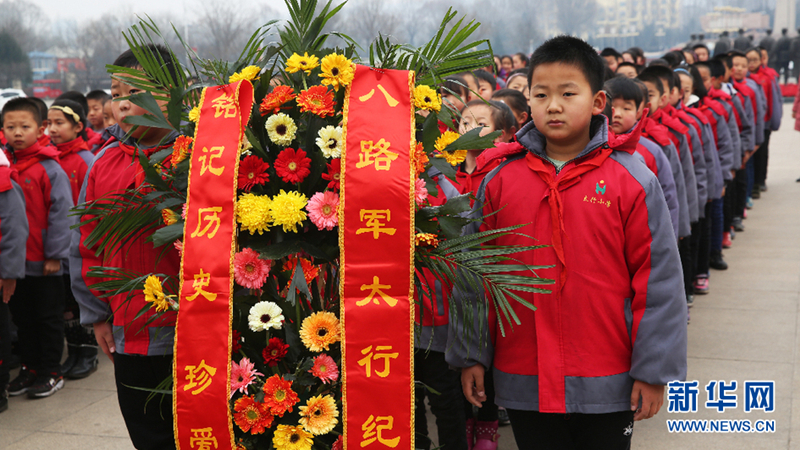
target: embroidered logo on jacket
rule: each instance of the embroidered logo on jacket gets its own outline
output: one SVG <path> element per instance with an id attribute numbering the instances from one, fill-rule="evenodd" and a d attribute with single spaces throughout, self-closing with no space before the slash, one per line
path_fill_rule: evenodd
<path id="1" fill-rule="evenodd" d="M 600 182 L 596 184 L 596 189 L 595 191 L 597 194 L 604 195 L 606 191 L 607 187 L 604 182 L 604 180 L 601 180 Z"/>

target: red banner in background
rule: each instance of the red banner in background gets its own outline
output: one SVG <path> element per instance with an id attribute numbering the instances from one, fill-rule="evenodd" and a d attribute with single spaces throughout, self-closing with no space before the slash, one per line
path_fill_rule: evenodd
<path id="1" fill-rule="evenodd" d="M 414 139 L 413 71 L 380 70 L 358 65 L 355 76 L 345 95 L 344 131 L 345 149 L 341 159 L 340 229 L 341 299 L 344 439 L 345 449 L 380 448 L 414 449 L 413 398 L 413 359 L 414 179 L 411 151 Z"/>
<path id="2" fill-rule="evenodd" d="M 191 158 L 184 230 L 184 243 L 180 275 L 180 306 L 176 327 L 173 373 L 174 386 L 173 397 L 175 439 L 178 450 L 228 450 L 234 447 L 229 401 L 230 395 L 231 328 L 233 279 L 233 258 L 236 248 L 235 206 L 238 174 L 239 152 L 253 103 L 253 86 L 248 80 L 232 84 L 204 89 L 200 105 L 200 117 L 197 123 Z"/>

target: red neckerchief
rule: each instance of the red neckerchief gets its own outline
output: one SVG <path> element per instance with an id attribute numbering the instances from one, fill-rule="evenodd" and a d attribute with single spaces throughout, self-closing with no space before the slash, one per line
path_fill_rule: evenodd
<path id="1" fill-rule="evenodd" d="M 2 130 L 0 130 L 0 146 L 5 146 L 7 143 L 7 141 L 4 134 Z"/>
<path id="2" fill-rule="evenodd" d="M 767 99 L 767 110 L 765 116 L 765 121 L 768 122 L 771 118 L 773 106 L 773 99 L 772 80 L 769 74 L 765 73 L 762 66 L 755 72 L 750 72 L 749 77 L 758 83 L 761 87 Z"/>
<path id="3" fill-rule="evenodd" d="M 89 150 L 87 142 L 80 137 L 79 137 L 68 142 L 60 144 L 56 144 L 56 146 L 59 151 L 61 159 L 73 153 L 83 150 Z"/>
<path id="4" fill-rule="evenodd" d="M 15 161 L 12 165 L 20 174 L 35 164 L 47 159 L 52 159 L 58 161 L 58 150 L 51 146 L 44 147 L 38 141 L 29 147 L 21 150 L 14 150 L 12 153 Z"/>
<path id="5" fill-rule="evenodd" d="M 705 96 L 702 101 L 704 106 L 706 106 L 716 113 L 724 118 L 726 122 L 729 120 L 729 113 L 721 104 L 716 101 L 710 96 Z"/>
<path id="6" fill-rule="evenodd" d="M 724 102 L 730 105 L 737 123 L 738 128 L 741 132 L 742 126 L 741 119 L 736 108 L 731 96 L 727 93 L 719 89 L 712 88 L 708 93 L 708 95 L 717 100 L 721 102 Z"/>
<path id="7" fill-rule="evenodd" d="M 643 115 L 642 121 L 642 136 L 652 139 L 654 141 L 662 147 L 667 147 L 672 143 L 669 132 L 665 127 L 654 120 L 650 116 Z"/>
<path id="8" fill-rule="evenodd" d="M 706 101 L 706 97 L 698 103 L 699 105 L 698 110 L 705 116 L 710 123 L 714 137 L 715 144 L 718 144 L 717 121 L 713 113 L 714 110 L 707 105 Z M 716 106 L 719 107 L 718 103 Z"/>
<path id="9" fill-rule="evenodd" d="M 685 111 L 691 114 L 694 118 L 698 120 L 704 125 L 710 123 L 708 119 L 698 108 L 687 106 L 680 102 L 681 107 L 680 109 Z"/>
<path id="10" fill-rule="evenodd" d="M 617 135 L 609 126 L 608 133 L 608 145 L 612 150 L 623 151 L 632 155 L 637 150 L 640 139 L 642 135 L 643 126 L 643 122 L 640 120 L 635 127 L 628 132 Z M 642 116 L 647 116 L 649 109 L 645 109 Z"/>
<path id="11" fill-rule="evenodd" d="M 553 165 L 542 158 L 529 152 L 526 156 L 527 165 L 532 170 L 546 183 L 549 189 L 548 201 L 550 209 L 552 232 L 552 244 L 558 258 L 562 265 L 560 276 L 560 286 L 562 290 L 566 279 L 564 247 L 562 238 L 566 236 L 563 218 L 563 204 L 560 191 L 569 187 L 578 182 L 582 175 L 600 166 L 611 154 L 612 150 L 607 144 L 583 158 L 572 167 L 562 172 L 562 176 L 556 176 Z"/>
<path id="12" fill-rule="evenodd" d="M 5 192 L 11 190 L 13 186 L 11 182 L 12 180 L 18 183 L 18 173 L 16 169 L 6 166 L 0 166 L 0 192 Z"/>
<path id="13" fill-rule="evenodd" d="M 128 145 L 120 141 L 118 143 L 120 149 L 128 155 L 134 158 L 134 161 L 137 165 L 137 170 L 134 179 L 135 186 L 137 188 L 143 184 L 146 178 L 146 175 L 143 168 L 138 160 L 138 151 L 142 150 L 148 159 L 155 153 L 161 150 L 172 147 L 172 143 L 147 149 L 140 149 L 136 147 Z M 170 154 L 161 165 L 165 168 L 169 168 L 171 165 L 171 156 Z M 108 141 L 109 143 L 113 141 L 113 139 Z"/>
<path id="14" fill-rule="evenodd" d="M 682 124 L 676 125 L 667 114 L 664 113 L 663 109 L 658 109 L 651 114 L 650 118 L 670 130 L 683 134 L 688 130 Z M 680 140 L 674 133 L 668 132 L 668 137 L 675 146 L 680 154 Z M 682 132 L 678 130 L 683 130 L 683 133 Z"/>
<path id="15" fill-rule="evenodd" d="M 751 105 L 754 112 L 754 117 L 757 117 L 757 98 L 755 92 L 748 86 L 744 80 L 738 82 L 732 78 L 731 80 L 734 87 L 739 93 L 746 97 L 750 99 Z"/>
<path id="16" fill-rule="evenodd" d="M 697 132 L 698 136 L 702 136 L 702 131 L 699 124 L 685 111 L 670 105 L 670 110 L 669 114 L 673 116 L 678 118 L 682 123 L 691 125 Z"/>

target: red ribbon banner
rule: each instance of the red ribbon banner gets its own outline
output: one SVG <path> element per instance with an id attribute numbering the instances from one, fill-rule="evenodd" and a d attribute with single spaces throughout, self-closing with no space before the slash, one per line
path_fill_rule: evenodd
<path id="1" fill-rule="evenodd" d="M 240 148 L 253 103 L 253 86 L 248 80 L 232 84 L 204 89 L 200 104 L 200 117 L 197 123 L 191 158 L 184 230 L 184 243 L 180 274 L 180 305 L 176 327 L 173 373 L 174 386 L 173 397 L 175 439 L 178 450 L 228 450 L 235 446 L 229 404 L 230 392 L 231 330 L 233 278 L 233 257 L 236 247 L 235 203 Z"/>
<path id="2" fill-rule="evenodd" d="M 340 223 L 341 305 L 342 339 L 344 449 L 392 448 L 414 449 L 413 400 L 413 330 L 414 182 L 411 154 L 414 138 L 413 71 L 380 70 L 358 65 L 354 78 L 345 95 L 344 131 L 345 149 L 341 161 Z"/>

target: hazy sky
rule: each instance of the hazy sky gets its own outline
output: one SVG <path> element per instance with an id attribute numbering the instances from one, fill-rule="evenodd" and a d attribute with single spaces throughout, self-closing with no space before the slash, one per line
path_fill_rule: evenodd
<path id="1" fill-rule="evenodd" d="M 184 5 L 190 5 L 196 2 L 176 0 L 65 0 L 31 0 L 39 6 L 55 21 L 62 19 L 79 21 L 92 16 L 100 16 L 106 13 L 130 12 L 137 14 L 156 14 L 165 12 L 176 14 L 182 14 L 186 9 Z M 286 9 L 282 1 L 268 1 L 272 8 L 284 13 Z"/>

